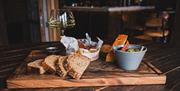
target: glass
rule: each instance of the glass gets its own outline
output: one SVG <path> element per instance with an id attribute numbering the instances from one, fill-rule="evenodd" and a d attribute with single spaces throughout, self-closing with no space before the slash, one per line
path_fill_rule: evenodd
<path id="1" fill-rule="evenodd" d="M 60 25 L 59 27 L 60 23 L 59 17 L 58 14 L 59 16 L 59 11 L 55 10 L 51 10 L 50 13 L 50 17 L 48 19 L 48 26 L 51 28 L 60 28 Z"/>
<path id="2" fill-rule="evenodd" d="M 51 10 L 49 19 L 48 20 L 48 26 L 51 28 L 56 28 L 61 30 L 61 34 L 63 37 L 64 33 L 64 29 L 65 30 L 69 28 L 73 28 L 74 27 L 76 23 L 75 24 L 75 19 L 73 14 L 70 10 L 62 9 L 59 9 L 55 10 Z"/>

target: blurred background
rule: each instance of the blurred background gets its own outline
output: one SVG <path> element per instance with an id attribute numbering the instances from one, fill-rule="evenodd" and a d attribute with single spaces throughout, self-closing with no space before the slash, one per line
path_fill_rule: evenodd
<path id="1" fill-rule="evenodd" d="M 172 31 L 176 31 L 175 30 L 177 23 L 175 20 L 177 16 L 177 12 L 179 5 L 179 1 L 177 0 L 134 0 L 0 0 L 0 45 L 6 45 L 26 43 L 33 43 L 55 41 L 60 41 L 60 34 L 61 29 L 55 28 L 49 28 L 47 23 L 50 16 L 51 10 L 56 9 L 62 9 L 66 8 L 72 11 L 75 18 L 76 24 L 73 28 L 65 29 L 65 35 L 74 37 L 79 38 L 84 38 L 86 32 L 94 38 L 97 36 L 108 42 L 112 42 L 119 33 L 124 33 L 128 34 L 132 38 L 145 40 L 152 41 L 159 41 L 165 43 L 170 42 L 171 38 Z M 135 6 L 147 7 L 151 6 L 155 8 L 148 10 L 140 10 L 129 12 L 131 11 L 116 12 L 102 11 L 105 9 L 116 7 L 130 7 Z M 90 8 L 90 10 L 86 9 L 81 10 L 81 6 L 82 7 Z M 100 11 L 96 11 L 96 6 L 98 7 Z M 78 11 L 76 7 L 80 7 Z M 94 8 L 95 10 L 91 10 Z M 166 20 L 166 16 L 168 17 Z"/>

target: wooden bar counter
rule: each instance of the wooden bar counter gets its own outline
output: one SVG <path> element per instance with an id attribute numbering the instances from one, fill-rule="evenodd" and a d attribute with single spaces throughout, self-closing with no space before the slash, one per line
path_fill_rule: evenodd
<path id="1" fill-rule="evenodd" d="M 89 7 L 79 6 L 75 7 L 71 6 L 66 6 L 65 8 L 70 10 L 73 11 L 77 11 L 92 12 L 122 12 L 127 11 L 125 12 L 130 11 L 135 11 L 148 10 L 152 10 L 156 8 L 153 6 L 135 6 L 121 7 Z"/>

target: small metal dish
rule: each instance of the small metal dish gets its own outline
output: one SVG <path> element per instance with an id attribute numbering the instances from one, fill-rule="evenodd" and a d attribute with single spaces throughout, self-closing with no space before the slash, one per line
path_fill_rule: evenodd
<path id="1" fill-rule="evenodd" d="M 47 53 L 50 54 L 59 54 L 61 50 L 61 49 L 57 47 L 51 46 L 52 47 L 47 47 L 46 50 Z"/>
<path id="2" fill-rule="evenodd" d="M 46 50 L 54 50 L 58 49 L 58 47 L 47 47 Z"/>

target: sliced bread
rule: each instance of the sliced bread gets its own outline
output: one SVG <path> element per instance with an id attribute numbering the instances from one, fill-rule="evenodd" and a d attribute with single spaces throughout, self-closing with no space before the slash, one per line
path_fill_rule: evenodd
<path id="1" fill-rule="evenodd" d="M 46 57 L 42 63 L 43 68 L 46 70 L 50 73 L 55 73 L 56 71 L 55 63 L 58 61 L 59 56 L 57 55 L 50 55 Z"/>
<path id="2" fill-rule="evenodd" d="M 57 62 L 55 64 L 56 70 L 56 74 L 62 78 L 63 79 L 65 79 L 68 72 L 67 71 L 64 67 L 67 63 L 67 56 L 59 56 L 59 58 Z"/>
<path id="3" fill-rule="evenodd" d="M 69 55 L 67 59 L 67 67 L 64 67 L 67 69 L 68 73 L 68 76 L 69 74 L 72 78 L 79 79 L 80 79 L 82 75 L 90 63 L 90 59 L 84 56 L 77 53 L 75 54 Z"/>
<path id="4" fill-rule="evenodd" d="M 38 59 L 38 60 L 28 63 L 27 66 L 29 71 L 32 71 L 36 73 L 43 74 L 45 73 L 45 69 L 43 68 L 41 64 L 43 61 L 43 59 Z"/>

